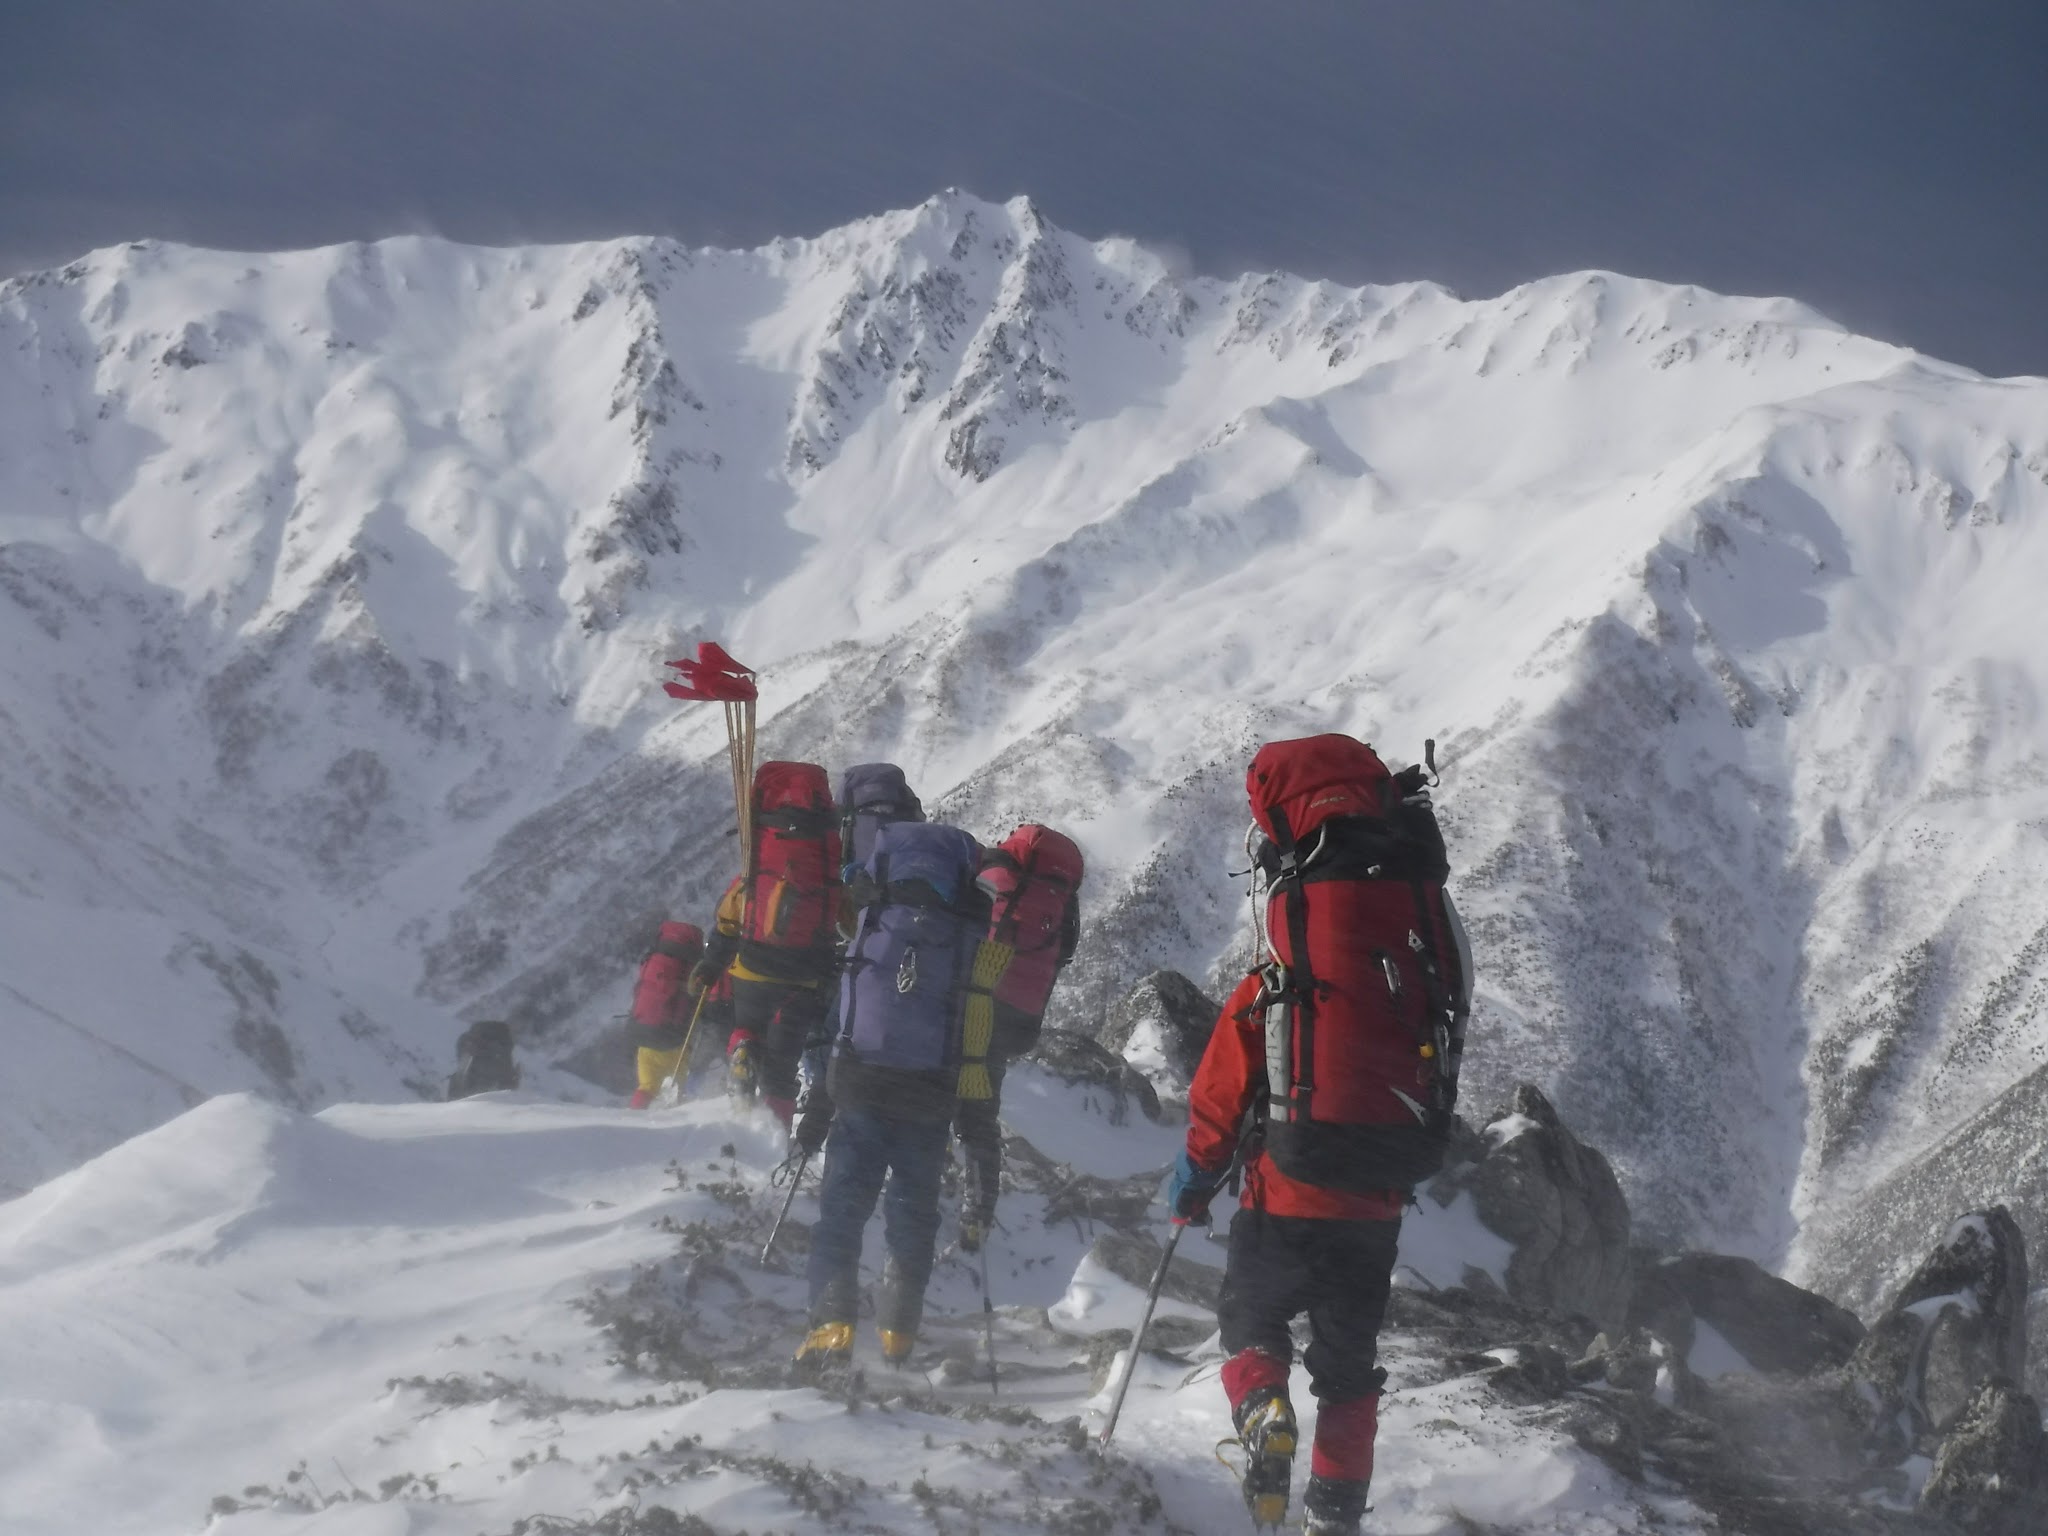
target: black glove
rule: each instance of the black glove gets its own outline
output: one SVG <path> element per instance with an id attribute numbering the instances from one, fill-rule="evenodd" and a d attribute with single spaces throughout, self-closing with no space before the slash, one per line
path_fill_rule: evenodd
<path id="1" fill-rule="evenodd" d="M 969 1255 L 978 1252 L 994 1223 L 995 1191 L 982 1191 L 979 1180 L 970 1176 L 969 1188 L 960 1213 L 958 1243 L 959 1250 Z"/>
<path id="2" fill-rule="evenodd" d="M 815 1156 L 821 1151 L 826 1141 L 834 1113 L 834 1107 L 830 1098 L 820 1089 L 815 1092 L 794 1125 L 793 1146 L 806 1157 Z"/>
<path id="3" fill-rule="evenodd" d="M 696 963 L 689 973 L 685 983 L 686 990 L 693 998 L 701 994 L 716 982 L 723 967 L 716 966 L 707 958 Z"/>

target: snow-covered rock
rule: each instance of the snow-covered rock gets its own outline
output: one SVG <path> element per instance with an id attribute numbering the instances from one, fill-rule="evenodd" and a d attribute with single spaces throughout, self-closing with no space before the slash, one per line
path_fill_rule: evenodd
<path id="1" fill-rule="evenodd" d="M 1899 1458 L 1950 1431 L 1987 1380 L 2024 1381 L 2027 1363 L 2028 1264 L 2024 1237 L 2007 1211 L 1995 1207 L 1958 1218 L 1863 1339 L 1848 1366 L 1852 1377 L 1865 1385 L 1877 1406 L 1872 1433 Z"/>
<path id="2" fill-rule="evenodd" d="M 1185 1097 L 1221 1008 L 1192 981 L 1174 970 L 1161 970 L 1145 977 L 1111 1008 L 1099 1027 L 1098 1038 L 1166 1092 Z"/>
<path id="3" fill-rule="evenodd" d="M 2021 1536 L 2048 1526 L 2048 1441 L 2044 1441 L 2041 1410 L 2035 1400 L 2011 1381 L 1993 1378 L 1980 1384 L 1940 1446 L 1921 1497 L 1921 1505 L 1976 1536 Z"/>
<path id="4" fill-rule="evenodd" d="M 1741 1257 L 1695 1252 L 1669 1256 L 1638 1252 L 1628 1318 L 1674 1343 L 1695 1375 L 1718 1376 L 1734 1369 L 1803 1376 L 1847 1362 L 1866 1333 L 1857 1316 Z"/>
<path id="5" fill-rule="evenodd" d="M 1620 1323 L 1628 1309 L 1632 1274 L 1629 1206 L 1605 1157 L 1575 1136 L 1538 1088 L 1522 1083 L 1477 1135 L 1454 1147 L 1452 1164 L 1426 1187 L 1424 1197 L 1443 1207 L 1468 1194 L 1480 1223 L 1510 1246 L 1502 1279 L 1507 1295 L 1520 1304 L 1545 1311 L 1580 1314 L 1598 1323 Z"/>

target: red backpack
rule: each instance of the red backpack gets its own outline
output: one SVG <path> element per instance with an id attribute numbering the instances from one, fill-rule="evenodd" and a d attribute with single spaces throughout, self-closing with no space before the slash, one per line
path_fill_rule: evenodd
<path id="1" fill-rule="evenodd" d="M 687 1021 L 685 982 L 691 969 L 703 955 L 704 943 L 702 931 L 692 924 L 677 922 L 662 922 L 655 946 L 641 962 L 631 1008 L 633 1022 L 653 1030 Z"/>
<path id="2" fill-rule="evenodd" d="M 1267 1065 L 1266 1148 L 1283 1174 L 1306 1183 L 1353 1191 L 1411 1188 L 1441 1168 L 1450 1133 L 1469 996 L 1469 954 L 1444 888 L 1449 866 L 1426 786 L 1434 772 L 1418 766 L 1392 774 L 1369 746 L 1344 735 L 1330 734 L 1262 746 L 1248 772 L 1247 789 L 1256 823 L 1271 838 L 1258 859 L 1267 876 L 1265 922 L 1272 959 L 1262 970 Z"/>
<path id="3" fill-rule="evenodd" d="M 792 975 L 796 952 L 822 952 L 828 961 L 837 937 L 835 922 L 840 891 L 841 838 L 827 771 L 813 764 L 771 761 L 756 770 L 753 792 L 754 845 L 747 880 L 742 958 L 748 967 L 773 976 Z M 818 968 L 807 958 L 797 966 L 808 974 Z"/>
<path id="4" fill-rule="evenodd" d="M 1071 916 L 1084 871 L 1083 855 L 1070 838 L 1040 824 L 1023 824 L 986 856 L 978 882 L 992 899 L 990 939 L 1013 946 L 1015 955 L 994 993 L 999 1002 L 1036 1018 L 1044 1013 L 1059 970 L 1071 952 L 1068 944 Z"/>

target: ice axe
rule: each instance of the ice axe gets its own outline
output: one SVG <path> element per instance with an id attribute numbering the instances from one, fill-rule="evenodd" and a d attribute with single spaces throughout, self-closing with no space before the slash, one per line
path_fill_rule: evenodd
<path id="1" fill-rule="evenodd" d="M 788 1191 L 781 1205 L 775 1221 L 768 1234 L 760 1255 L 760 1264 L 766 1268 L 780 1232 L 787 1218 L 809 1162 L 814 1154 L 804 1149 L 797 1158 L 793 1174 L 790 1178 Z"/>
<path id="2" fill-rule="evenodd" d="M 1150 1283 L 1142 1319 L 1132 1339 L 1129 1357 L 1112 1403 L 1108 1420 L 1099 1438 L 1099 1445 L 1105 1447 L 1110 1443 L 1135 1371 L 1143 1340 L 1160 1296 L 1168 1269 L 1179 1240 L 1187 1225 L 1177 1221 Z"/>
<path id="3" fill-rule="evenodd" d="M 980 1260 L 980 1279 L 984 1313 L 986 1346 L 990 1368 L 992 1396 L 999 1396 L 999 1380 L 994 1338 L 994 1316 L 988 1270 L 988 1241 L 985 1235 L 981 1245 Z"/>

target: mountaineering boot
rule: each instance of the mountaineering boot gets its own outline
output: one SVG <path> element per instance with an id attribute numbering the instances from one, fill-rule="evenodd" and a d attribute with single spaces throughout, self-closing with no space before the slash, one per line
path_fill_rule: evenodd
<path id="1" fill-rule="evenodd" d="M 876 1325 L 882 1341 L 885 1359 L 892 1365 L 902 1365 L 907 1361 L 918 1334 L 923 1312 L 922 1288 L 908 1284 L 893 1253 L 885 1261 L 875 1300 Z"/>
<path id="2" fill-rule="evenodd" d="M 1312 1473 L 1306 1488 L 1304 1499 L 1304 1536 L 1358 1536 L 1367 1507 L 1368 1483 L 1364 1481 L 1330 1478 Z"/>
<path id="3" fill-rule="evenodd" d="M 733 1044 L 728 1055 L 728 1092 L 735 1099 L 744 1103 L 752 1103 L 758 1091 L 758 1074 L 749 1041 L 742 1039 Z"/>
<path id="4" fill-rule="evenodd" d="M 629 1108 L 635 1110 L 645 1110 L 652 1101 L 653 1095 L 651 1091 L 645 1088 L 635 1089 L 629 1100 Z"/>
<path id="5" fill-rule="evenodd" d="M 878 1332 L 884 1361 L 887 1365 L 900 1368 L 907 1365 L 916 1341 L 915 1331 L 903 1331 L 880 1328 Z"/>
<path id="6" fill-rule="evenodd" d="M 831 1322 L 814 1327 L 806 1337 L 794 1358 L 792 1369 L 801 1379 L 814 1380 L 831 1370 L 852 1363 L 854 1332 L 852 1324 L 844 1322 Z"/>
<path id="7" fill-rule="evenodd" d="M 1279 1526 L 1284 1522 L 1288 1506 L 1292 1464 L 1299 1436 L 1292 1407 L 1282 1388 L 1274 1387 L 1252 1393 L 1239 1404 L 1233 1417 L 1240 1441 L 1248 1455 L 1242 1486 L 1247 1506 L 1255 1526 Z"/>

